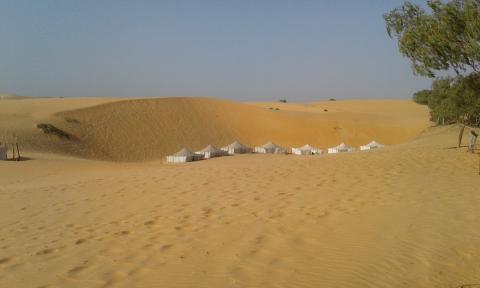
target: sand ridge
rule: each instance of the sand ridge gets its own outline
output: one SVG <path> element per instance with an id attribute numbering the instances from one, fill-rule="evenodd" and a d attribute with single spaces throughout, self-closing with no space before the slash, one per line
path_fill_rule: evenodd
<path id="1" fill-rule="evenodd" d="M 3 114 L 2 132 L 9 134 L 15 133 L 24 147 L 30 151 L 57 153 L 87 158 L 120 161 L 147 161 L 158 160 L 185 147 L 193 151 L 201 149 L 210 144 L 220 147 L 237 140 L 252 146 L 261 145 L 270 140 L 285 147 L 298 147 L 308 143 L 324 149 L 345 142 L 356 147 L 374 139 L 385 144 L 395 144 L 404 142 L 416 136 L 429 125 L 427 109 L 408 100 L 355 100 L 301 104 L 264 103 L 248 104 L 209 98 L 174 97 L 170 98 L 136 99 L 101 98 L 79 99 L 27 99 L 20 101 L 9 100 L 7 105 L 1 105 L 0 110 Z M 72 135 L 72 139 L 67 140 L 44 134 L 34 126 L 39 123 L 50 123 Z M 266 105 L 279 105 L 280 111 L 267 109 Z"/>

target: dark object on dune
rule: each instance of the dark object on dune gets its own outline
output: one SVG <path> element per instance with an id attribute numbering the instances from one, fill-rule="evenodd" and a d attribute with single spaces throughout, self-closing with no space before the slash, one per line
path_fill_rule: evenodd
<path id="1" fill-rule="evenodd" d="M 66 122 L 71 123 L 79 124 L 81 122 L 76 119 L 70 117 L 66 117 L 64 118 Z"/>
<path id="2" fill-rule="evenodd" d="M 327 112 L 328 112 L 328 109 L 325 109 L 322 111 Z"/>
<path id="3" fill-rule="evenodd" d="M 69 139 L 72 137 L 69 134 L 52 125 L 53 124 L 49 124 L 39 123 L 41 124 L 37 124 L 37 128 L 41 129 L 45 134 L 49 134 L 59 136 L 57 137 Z"/>
<path id="4" fill-rule="evenodd" d="M 287 103 L 287 100 L 286 99 L 282 99 L 278 101 L 282 103 Z"/>
<path id="5" fill-rule="evenodd" d="M 280 110 L 278 107 L 274 109 L 277 111 Z"/>
<path id="6" fill-rule="evenodd" d="M 327 101 L 336 101 L 336 99 L 335 98 L 331 98 Z"/>

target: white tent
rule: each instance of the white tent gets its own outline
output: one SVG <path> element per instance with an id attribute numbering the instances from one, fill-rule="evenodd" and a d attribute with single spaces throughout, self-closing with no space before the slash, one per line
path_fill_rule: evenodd
<path id="1" fill-rule="evenodd" d="M 256 147 L 255 148 L 254 152 L 257 153 L 262 153 L 279 154 L 283 154 L 287 153 L 287 150 L 279 146 L 272 142 L 268 142 L 262 146 Z"/>
<path id="2" fill-rule="evenodd" d="M 354 149 L 351 147 L 345 144 L 346 143 L 342 143 L 336 147 L 328 148 L 328 152 L 329 154 L 334 153 L 348 152 L 352 152 Z"/>
<path id="3" fill-rule="evenodd" d="M 298 148 L 292 148 L 292 154 L 299 155 L 317 155 L 322 154 L 322 150 L 311 146 L 308 144 Z"/>
<path id="4" fill-rule="evenodd" d="M 228 153 L 227 152 L 217 148 L 215 146 L 209 145 L 203 149 L 199 151 L 195 152 L 196 154 L 203 155 L 205 159 L 222 156 L 228 155 Z"/>
<path id="5" fill-rule="evenodd" d="M 229 145 L 222 148 L 220 149 L 224 151 L 225 151 L 230 155 L 237 154 L 252 153 L 252 148 L 249 147 L 244 145 L 237 141 L 235 141 Z"/>
<path id="6" fill-rule="evenodd" d="M 376 149 L 384 147 L 385 146 L 375 141 L 371 141 L 371 142 L 365 145 L 360 146 L 360 150 L 367 150 Z"/>
<path id="7" fill-rule="evenodd" d="M 0 147 L 0 160 L 7 160 L 7 151 L 5 147 Z"/>
<path id="8" fill-rule="evenodd" d="M 204 156 L 203 155 L 199 155 L 192 152 L 185 148 L 183 148 L 178 152 L 172 155 L 167 156 L 167 162 L 170 163 L 182 163 L 194 161 L 198 160 L 202 160 Z"/>

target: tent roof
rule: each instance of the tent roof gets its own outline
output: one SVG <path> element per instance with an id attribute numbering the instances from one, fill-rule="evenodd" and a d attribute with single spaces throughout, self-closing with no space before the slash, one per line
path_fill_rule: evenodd
<path id="1" fill-rule="evenodd" d="M 181 150 L 171 156 L 192 156 L 195 154 L 189 150 L 185 148 L 182 148 Z"/>
<path id="2" fill-rule="evenodd" d="M 308 144 L 305 145 L 301 147 L 296 148 L 294 149 L 298 149 L 304 151 L 314 150 L 318 150 L 317 148 L 313 147 Z"/>
<path id="3" fill-rule="evenodd" d="M 197 152 L 220 152 L 221 150 L 212 145 L 209 145 L 207 146 L 203 149 Z"/>
<path id="4" fill-rule="evenodd" d="M 301 150 L 314 150 L 318 148 L 313 147 L 308 144 L 305 145 L 299 148 Z"/>
<path id="5" fill-rule="evenodd" d="M 364 146 L 374 147 L 378 147 L 385 146 L 379 143 L 374 140 L 369 143 Z"/>
<path id="6" fill-rule="evenodd" d="M 262 146 L 260 147 L 267 149 L 271 149 L 280 148 L 281 150 L 281 147 L 272 142 L 268 142 Z"/>
<path id="7" fill-rule="evenodd" d="M 236 149 L 243 148 L 248 148 L 248 147 L 237 141 L 234 141 L 234 142 L 227 146 L 225 147 L 230 148 Z"/>
<path id="8" fill-rule="evenodd" d="M 341 144 L 335 147 L 335 148 L 340 149 L 347 149 L 351 148 L 351 147 L 342 142 Z"/>

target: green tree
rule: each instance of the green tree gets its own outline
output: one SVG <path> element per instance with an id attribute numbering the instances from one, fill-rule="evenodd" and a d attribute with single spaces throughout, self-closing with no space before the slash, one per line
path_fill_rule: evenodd
<path id="1" fill-rule="evenodd" d="M 423 105 L 428 105 L 430 94 L 431 96 L 431 90 L 423 90 L 416 92 L 413 96 L 413 100 L 417 103 Z"/>
<path id="2" fill-rule="evenodd" d="M 426 2 L 432 13 L 428 13 L 418 5 L 407 2 L 402 6 L 384 15 L 388 36 L 397 38 L 400 52 L 411 60 L 414 72 L 419 75 L 435 78 L 437 71 L 453 69 L 457 74 L 469 74 L 469 71 L 480 72 L 480 0 L 452 0 L 445 3 L 439 0 L 431 0 Z"/>
<path id="3" fill-rule="evenodd" d="M 442 123 L 449 124 L 457 122 L 461 122 L 469 125 L 478 126 L 480 123 L 480 74 L 474 73 L 467 76 L 450 77 L 438 78 L 432 82 L 431 90 L 423 90 L 414 94 L 414 99 L 417 103 L 429 105 L 430 110 L 431 120 Z"/>
<path id="4" fill-rule="evenodd" d="M 480 0 L 451 0 L 446 2 L 439 0 L 428 0 L 427 5 L 431 11 L 427 12 L 418 5 L 408 2 L 384 15 L 388 36 L 397 39 L 400 53 L 411 60 L 412 68 L 415 74 L 435 78 L 439 71 L 455 71 L 457 78 L 438 79 L 433 82 L 431 91 L 419 91 L 414 96 L 414 100 L 421 104 L 428 102 L 432 120 L 441 120 L 442 124 L 456 122 L 464 123 L 460 131 L 458 145 L 460 145 L 465 125 L 469 124 L 478 126 L 480 121 L 480 99 Z"/>

